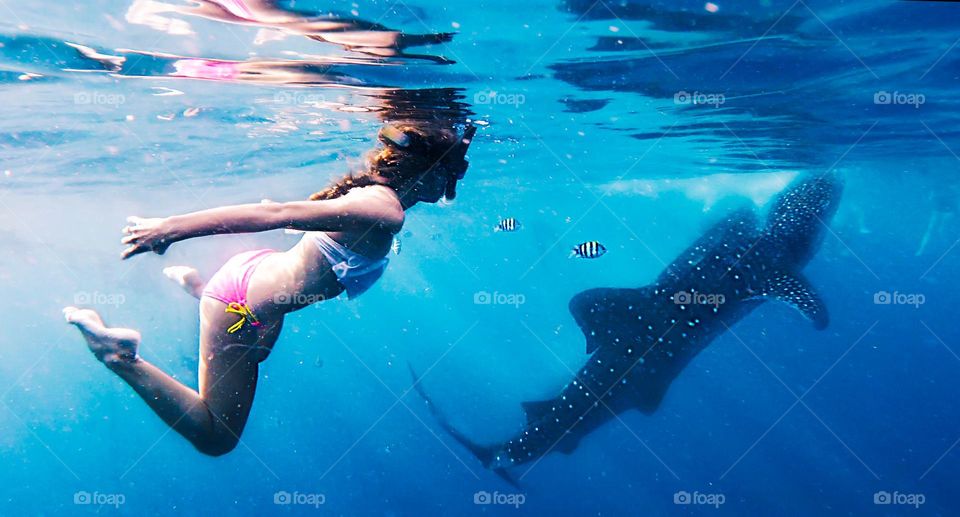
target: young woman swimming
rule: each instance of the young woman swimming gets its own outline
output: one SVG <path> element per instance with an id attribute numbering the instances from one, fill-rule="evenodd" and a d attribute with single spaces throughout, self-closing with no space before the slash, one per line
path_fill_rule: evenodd
<path id="1" fill-rule="evenodd" d="M 304 201 L 228 206 L 165 218 L 129 218 L 122 243 L 128 246 L 122 254 L 123 260 L 148 251 L 161 254 L 175 242 L 208 235 L 288 229 L 304 231 L 301 241 L 288 251 L 260 250 L 241 253 L 228 260 L 205 285 L 194 268 L 182 267 L 167 268 L 164 272 L 200 300 L 199 392 L 184 385 L 137 355 L 141 335 L 132 329 L 106 327 L 99 315 L 90 309 L 64 308 L 65 319 L 79 328 L 94 355 L 135 390 L 159 417 L 206 455 L 223 455 L 237 446 L 251 408 L 258 377 L 258 364 L 267 358 L 279 336 L 285 314 L 346 292 L 351 299 L 363 293 L 383 274 L 394 235 L 403 227 L 405 211 L 420 202 L 435 203 L 443 197 L 453 198 L 468 166 L 465 155 L 476 128 L 471 126 L 461 129 L 421 127 L 403 124 L 387 124 L 378 133 L 382 148 L 368 154 L 366 171 L 348 176 Z"/>

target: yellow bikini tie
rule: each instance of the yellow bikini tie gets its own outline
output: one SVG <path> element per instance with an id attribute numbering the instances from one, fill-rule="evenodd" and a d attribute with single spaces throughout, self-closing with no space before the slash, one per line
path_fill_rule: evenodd
<path id="1" fill-rule="evenodd" d="M 225 311 L 227 313 L 237 314 L 241 319 L 227 329 L 227 332 L 231 334 L 235 333 L 241 329 L 245 323 L 249 323 L 253 326 L 258 328 L 261 324 L 248 305 L 234 302 L 229 304 Z"/>

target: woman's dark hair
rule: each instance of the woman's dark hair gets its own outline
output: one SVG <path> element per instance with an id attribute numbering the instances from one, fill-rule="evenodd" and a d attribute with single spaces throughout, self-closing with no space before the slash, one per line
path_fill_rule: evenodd
<path id="1" fill-rule="evenodd" d="M 434 127 L 423 125 L 397 123 L 384 125 L 377 136 L 384 145 L 382 149 L 370 151 L 366 157 L 366 169 L 347 175 L 326 188 L 310 196 L 309 200 L 327 200 L 341 197 L 352 189 L 379 184 L 385 184 L 396 190 L 410 188 L 421 178 L 430 173 L 439 173 L 448 175 L 447 198 L 455 197 L 456 182 L 462 179 L 468 165 L 465 155 L 476 128 L 468 125 L 462 133 L 455 127 Z"/>

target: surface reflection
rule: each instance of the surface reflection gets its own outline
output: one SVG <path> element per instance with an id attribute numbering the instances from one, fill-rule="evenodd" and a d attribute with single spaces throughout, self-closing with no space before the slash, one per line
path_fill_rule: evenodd
<path id="1" fill-rule="evenodd" d="M 304 56 L 300 59 L 252 58 L 244 60 L 235 60 L 188 56 L 137 50 L 119 50 L 112 53 L 77 44 L 66 43 L 82 57 L 81 63 L 71 62 L 70 71 L 105 72 L 122 77 L 167 77 L 277 85 L 376 88 L 400 87 L 413 83 L 424 83 L 431 76 L 413 73 L 413 65 L 404 62 L 358 57 Z"/>
<path id="2" fill-rule="evenodd" d="M 189 23 L 170 15 L 198 17 L 225 23 L 254 26 L 273 31 L 272 35 L 264 32 L 258 38 L 259 42 L 274 39 L 281 39 L 290 34 L 306 37 L 316 41 L 335 44 L 347 50 L 378 57 L 401 57 L 422 59 L 440 63 L 452 63 L 443 56 L 405 52 L 407 48 L 445 43 L 452 39 L 454 33 L 407 34 L 377 23 L 364 20 L 352 14 L 329 12 L 323 13 L 298 10 L 284 6 L 274 0 L 193 0 L 188 6 L 150 0 L 135 0 L 126 14 L 126 20 L 133 24 L 145 25 L 154 29 L 174 34 L 192 34 L 193 30 Z"/>

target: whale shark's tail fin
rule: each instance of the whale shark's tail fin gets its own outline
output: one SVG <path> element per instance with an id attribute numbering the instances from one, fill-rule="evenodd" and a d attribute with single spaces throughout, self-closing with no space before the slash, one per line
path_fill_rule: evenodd
<path id="1" fill-rule="evenodd" d="M 414 381 L 413 387 L 426 403 L 432 414 L 437 420 L 441 427 L 455 439 L 474 454 L 483 464 L 486 468 L 491 463 L 493 456 L 493 448 L 483 446 L 472 441 L 451 425 L 446 417 L 439 409 L 432 399 L 425 391 L 420 381 L 420 377 L 416 372 L 412 366 L 408 364 L 408 368 Z"/>
<path id="2" fill-rule="evenodd" d="M 421 377 L 417 374 L 412 365 L 407 365 L 413 379 L 413 387 L 426 403 L 431 413 L 436 419 L 440 426 L 458 442 L 470 451 L 482 463 L 485 468 L 491 468 L 497 447 L 485 446 L 471 440 L 453 426 L 425 391 L 420 381 Z M 493 468 L 495 473 L 511 485 L 519 488 L 518 484 L 503 468 Z"/>

